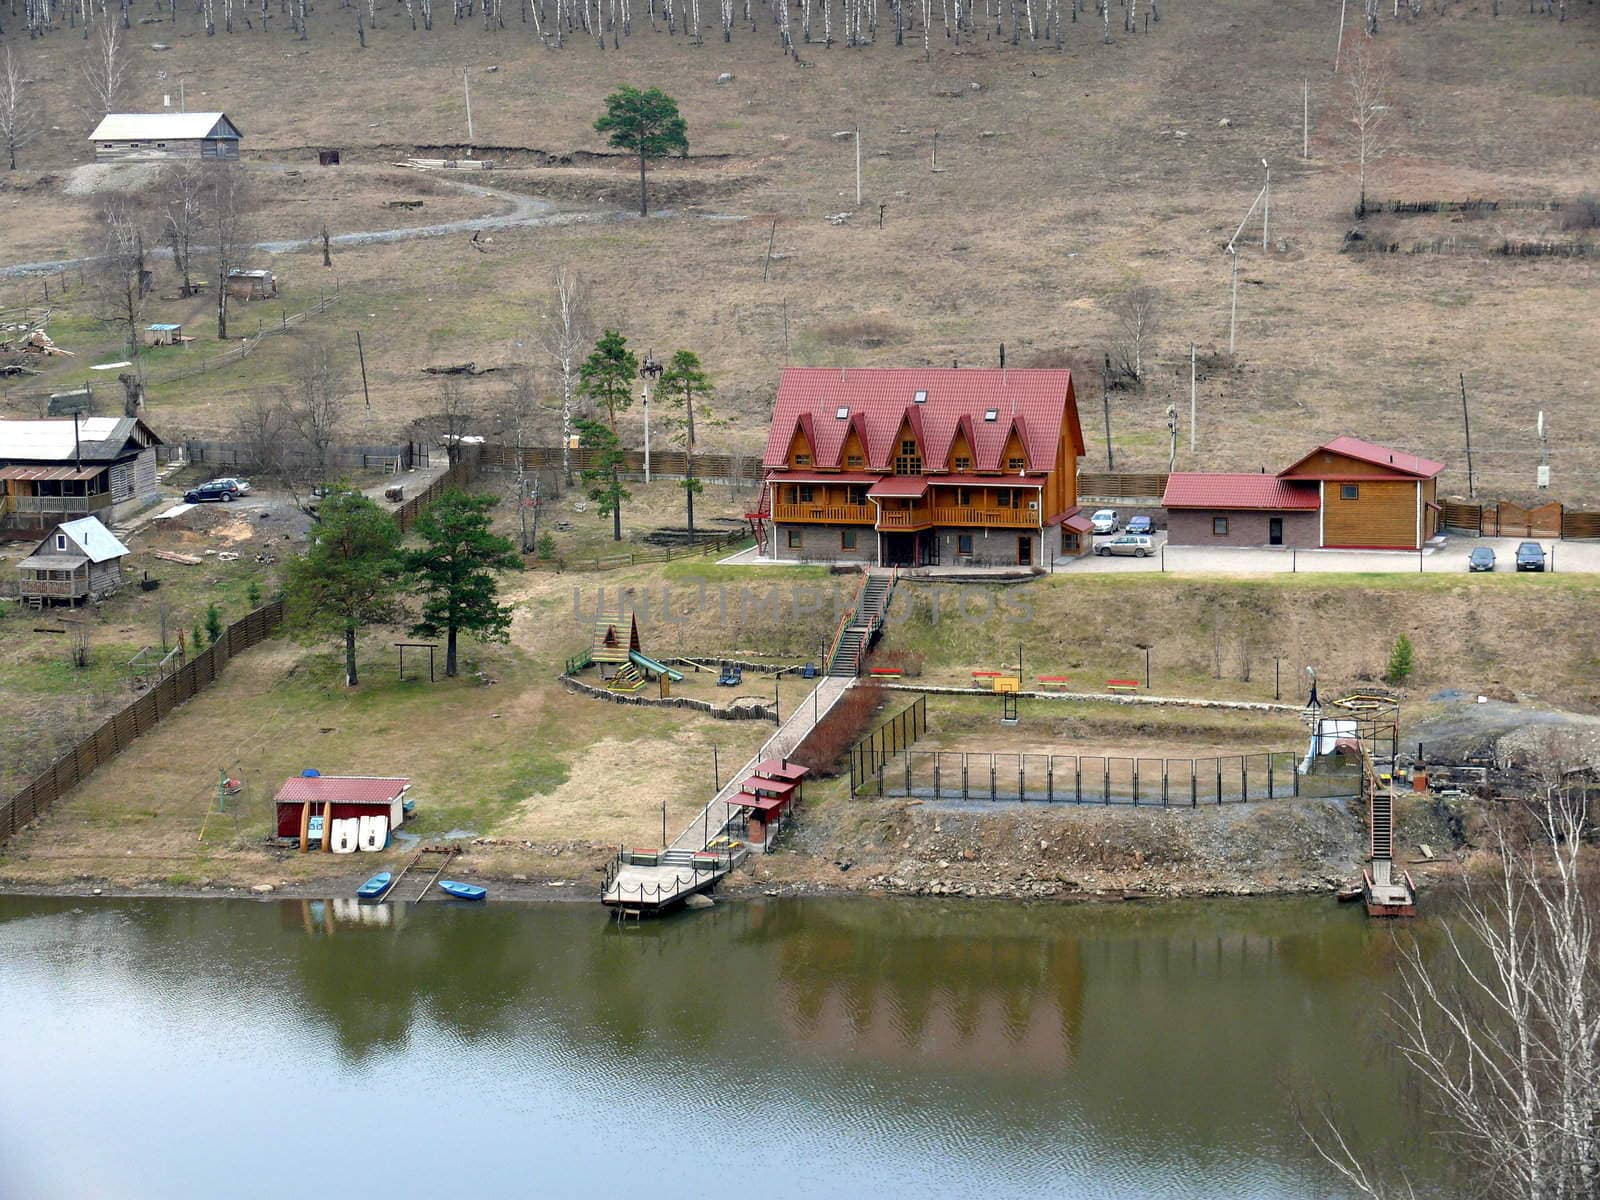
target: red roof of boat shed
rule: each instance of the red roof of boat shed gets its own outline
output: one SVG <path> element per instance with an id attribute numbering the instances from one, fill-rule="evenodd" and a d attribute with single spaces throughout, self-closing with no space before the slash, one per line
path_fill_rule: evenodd
<path id="1" fill-rule="evenodd" d="M 333 776 L 297 777 L 286 780 L 274 799 L 281 802 L 348 803 L 390 803 L 411 785 L 409 779 L 402 777 Z"/>

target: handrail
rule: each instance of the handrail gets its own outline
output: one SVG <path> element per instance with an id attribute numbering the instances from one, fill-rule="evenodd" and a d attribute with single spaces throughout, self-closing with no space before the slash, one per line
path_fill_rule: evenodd
<path id="1" fill-rule="evenodd" d="M 836 656 L 844 633 L 849 627 L 859 608 L 861 597 L 871 577 L 868 573 L 862 572 L 856 592 L 843 612 L 830 640 L 827 661 L 821 666 L 825 675 Z"/>

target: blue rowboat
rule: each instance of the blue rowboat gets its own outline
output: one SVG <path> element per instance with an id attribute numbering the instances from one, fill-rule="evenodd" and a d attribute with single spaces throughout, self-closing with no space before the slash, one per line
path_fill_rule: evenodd
<path id="1" fill-rule="evenodd" d="M 378 872 L 357 889 L 357 898 L 365 900 L 375 900 L 382 897 L 391 884 L 392 876 L 390 872 Z"/>
<path id="2" fill-rule="evenodd" d="M 449 880 L 440 880 L 437 885 L 440 890 L 453 898 L 472 901 L 481 901 L 487 897 L 487 889 L 483 887 Z"/>

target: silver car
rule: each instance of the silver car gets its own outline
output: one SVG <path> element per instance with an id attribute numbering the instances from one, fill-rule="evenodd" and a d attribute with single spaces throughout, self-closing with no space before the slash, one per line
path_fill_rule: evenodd
<path id="1" fill-rule="evenodd" d="M 1120 517 L 1115 509 L 1101 509 L 1093 513 L 1091 519 L 1092 534 L 1100 535 L 1116 533 L 1120 527 Z"/>
<path id="2" fill-rule="evenodd" d="M 207 483 L 229 488 L 236 496 L 250 495 L 251 486 L 248 480 L 235 477 L 222 477 L 211 481 Z"/>
<path id="3" fill-rule="evenodd" d="M 1119 555 L 1141 557 L 1148 557 L 1154 550 L 1153 539 L 1147 535 L 1124 534 L 1101 543 L 1096 547 L 1095 553 L 1102 556 Z"/>

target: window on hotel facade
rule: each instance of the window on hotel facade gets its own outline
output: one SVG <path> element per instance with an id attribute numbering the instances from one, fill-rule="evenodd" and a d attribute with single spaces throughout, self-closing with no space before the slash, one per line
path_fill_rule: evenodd
<path id="1" fill-rule="evenodd" d="M 848 503 L 852 505 L 859 505 L 863 506 L 868 503 L 867 494 L 867 489 L 865 485 L 851 485 L 848 490 Z"/>
<path id="2" fill-rule="evenodd" d="M 858 531 L 851 529 L 847 529 L 840 532 L 841 550 L 855 550 L 857 546 Z"/>
<path id="3" fill-rule="evenodd" d="M 811 464 L 811 456 L 808 454 L 800 454 L 796 453 L 794 460 L 796 466 L 806 466 Z"/>
<path id="4" fill-rule="evenodd" d="M 899 452 L 895 459 L 894 472 L 898 475 L 916 475 L 922 473 L 922 461 L 915 441 L 911 439 L 905 439 L 900 443 Z"/>
<path id="5" fill-rule="evenodd" d="M 957 489 L 957 495 L 958 505 L 965 507 L 973 505 L 975 497 L 975 489 L 964 487 Z"/>
<path id="6" fill-rule="evenodd" d="M 792 529 L 787 531 L 787 544 L 790 549 L 798 549 L 802 548 L 802 532 L 799 530 Z"/>
<path id="7" fill-rule="evenodd" d="M 1008 470 L 1020 471 L 1025 469 L 1025 460 L 1020 457 L 1013 457 L 1008 459 Z"/>
<path id="8" fill-rule="evenodd" d="M 814 488 L 809 485 L 802 485 L 798 487 L 798 503 L 808 504 L 814 502 Z"/>
<path id="9" fill-rule="evenodd" d="M 1014 489 L 996 489 L 996 505 L 1001 508 L 1015 508 L 1019 507 L 1018 495 Z"/>
<path id="10" fill-rule="evenodd" d="M 971 555 L 973 552 L 973 535 L 969 534 L 957 534 L 957 553 L 963 555 Z"/>
<path id="11" fill-rule="evenodd" d="M 1340 487 L 1340 496 L 1341 500 L 1355 500 L 1359 499 L 1359 485 L 1355 484 L 1342 484 Z"/>
<path id="12" fill-rule="evenodd" d="M 864 459 L 862 455 L 852 454 L 847 457 L 847 466 L 850 468 L 860 468 L 864 466 Z"/>
<path id="13" fill-rule="evenodd" d="M 958 472 L 966 472 L 971 470 L 971 459 L 967 456 L 956 456 L 954 459 L 954 470 Z"/>
<path id="14" fill-rule="evenodd" d="M 1227 517 L 1214 517 L 1212 523 L 1213 531 L 1213 535 L 1220 536 L 1224 536 L 1228 534 L 1229 530 L 1229 522 Z"/>

